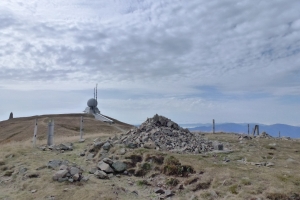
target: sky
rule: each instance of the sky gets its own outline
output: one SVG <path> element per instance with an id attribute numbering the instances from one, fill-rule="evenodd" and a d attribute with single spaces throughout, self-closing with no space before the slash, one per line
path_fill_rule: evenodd
<path id="1" fill-rule="evenodd" d="M 267 124 L 282 123 L 300 126 L 300 0 L 187 0 L 56 0 L 0 0 L 0 121 L 8 119 L 10 112 L 14 112 L 14 117 L 21 117 L 46 114 L 73 113 L 80 113 L 85 109 L 87 100 L 94 96 L 93 88 L 98 82 L 98 107 L 102 114 L 133 124 L 139 124 L 156 114 L 163 115 L 178 123 L 209 123 L 214 119 L 219 123 L 229 122 L 242 123 L 262 123 Z"/>

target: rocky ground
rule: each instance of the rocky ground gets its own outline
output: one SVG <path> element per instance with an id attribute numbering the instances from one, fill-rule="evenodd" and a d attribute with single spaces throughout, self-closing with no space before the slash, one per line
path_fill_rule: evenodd
<path id="1" fill-rule="evenodd" d="M 79 142 L 78 138 L 70 137 L 54 146 L 39 145 L 34 149 L 29 141 L 5 144 L 0 147 L 0 199 L 124 199 L 247 199 L 251 200 L 266 199 L 300 199 L 300 176 L 299 172 L 300 156 L 300 144 L 298 140 L 278 139 L 270 137 L 265 133 L 258 137 L 226 133 L 209 134 L 201 133 L 192 133 L 167 118 L 156 115 L 152 118 L 148 118 L 139 128 L 134 128 L 125 133 L 114 134 L 110 136 L 100 135 L 88 138 L 83 142 Z"/>

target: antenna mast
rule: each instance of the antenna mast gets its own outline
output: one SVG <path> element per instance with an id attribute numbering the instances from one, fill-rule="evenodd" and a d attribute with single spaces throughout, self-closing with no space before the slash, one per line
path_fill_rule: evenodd
<path id="1" fill-rule="evenodd" d="M 97 85 L 99 84 L 96 84 L 96 102 L 97 100 Z"/>
<path id="2" fill-rule="evenodd" d="M 94 100 L 95 98 L 95 87 L 94 89 Z"/>

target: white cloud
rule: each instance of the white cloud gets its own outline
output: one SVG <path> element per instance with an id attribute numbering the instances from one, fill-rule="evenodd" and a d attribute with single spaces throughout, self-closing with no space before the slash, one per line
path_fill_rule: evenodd
<path id="1" fill-rule="evenodd" d="M 40 0 L 16 1 L 1 0 L 0 8 L 0 89 L 17 90 L 84 90 L 98 82 L 101 89 L 117 89 L 142 95 L 153 94 L 156 98 L 138 99 L 132 104 L 121 97 L 110 100 L 128 109 L 122 111 L 122 116 L 141 106 L 146 106 L 143 102 L 153 106 L 152 102 L 158 102 L 154 110 L 164 110 L 166 98 L 175 97 L 165 111 L 176 109 L 179 113 L 173 113 L 176 119 L 182 111 L 186 116 L 193 115 L 198 116 L 195 110 L 210 106 L 219 109 L 217 101 L 210 101 L 208 96 L 203 96 L 205 91 L 195 88 L 209 86 L 216 89 L 220 98 L 228 96 L 253 96 L 258 93 L 273 97 L 273 101 L 262 97 L 261 104 L 266 103 L 264 100 L 272 102 L 274 106 L 279 104 L 274 98 L 281 97 L 286 99 L 290 95 L 299 96 L 300 81 L 299 76 L 300 33 L 299 24 L 300 15 L 297 9 L 300 5 L 298 0 L 281 1 L 237 0 L 216 1 L 192 0 L 188 1 L 172 0 L 151 1 L 147 0 L 116 1 L 92 0 L 87 1 L 77 0 L 56 0 L 50 1 Z M 193 105 L 197 102 L 194 98 L 207 104 L 187 110 L 186 104 Z M 276 119 L 270 115 L 270 119 Z"/>

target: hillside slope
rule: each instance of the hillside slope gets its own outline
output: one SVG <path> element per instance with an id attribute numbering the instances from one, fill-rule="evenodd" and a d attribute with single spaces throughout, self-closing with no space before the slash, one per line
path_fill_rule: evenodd
<path id="1" fill-rule="evenodd" d="M 109 117 L 107 118 L 113 119 L 115 123 L 111 125 L 107 123 L 95 120 L 93 116 L 85 114 L 61 114 L 57 115 L 46 115 L 17 118 L 0 122 L 0 144 L 6 143 L 12 141 L 19 141 L 28 139 L 33 137 L 34 127 L 36 118 L 38 121 L 38 128 L 37 139 L 45 139 L 47 135 L 47 129 L 49 120 L 53 119 L 55 123 L 55 130 L 54 132 L 55 136 L 74 136 L 79 135 L 80 123 L 80 117 L 83 116 L 84 118 L 84 124 L 83 126 L 84 130 L 84 134 L 104 133 L 111 134 L 117 133 L 124 132 L 132 128 L 132 125 L 130 125 Z"/>

